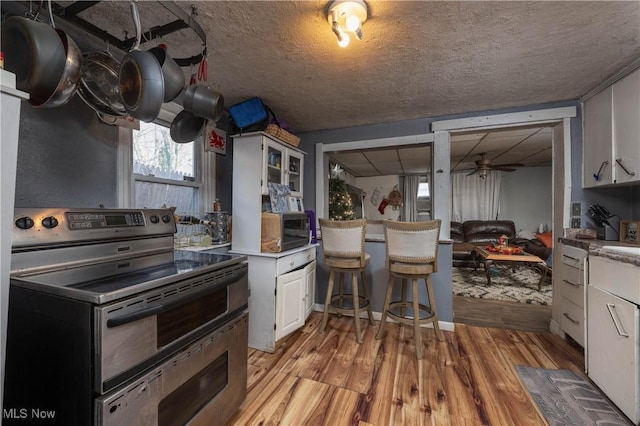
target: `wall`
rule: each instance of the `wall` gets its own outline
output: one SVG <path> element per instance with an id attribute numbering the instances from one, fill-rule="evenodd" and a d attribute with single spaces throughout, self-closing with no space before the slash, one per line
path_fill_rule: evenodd
<path id="1" fill-rule="evenodd" d="M 54 108 L 33 108 L 26 102 L 22 102 L 18 151 L 15 207 L 98 207 L 102 205 L 109 208 L 117 206 L 117 141 L 118 127 L 103 124 L 92 109 L 87 106 L 78 96 L 74 96 L 66 105 Z"/>
<path id="2" fill-rule="evenodd" d="M 363 190 L 366 194 L 364 202 L 365 218 L 372 220 L 381 220 L 390 219 L 397 220 L 400 214 L 400 210 L 393 210 L 391 206 L 387 206 L 384 210 L 384 213 L 380 213 L 378 209 L 383 199 L 387 198 L 394 186 L 399 185 L 399 176 L 395 175 L 390 176 L 360 177 L 355 179 L 355 185 Z M 376 189 L 379 191 L 378 203 L 372 204 L 372 198 Z"/>
<path id="3" fill-rule="evenodd" d="M 528 230 L 536 233 L 540 224 L 545 224 L 546 228 L 551 230 L 552 220 L 552 172 L 551 167 L 530 167 L 518 169 L 510 173 L 503 173 L 502 178 L 499 218 L 505 220 L 514 220 L 517 230 Z"/>

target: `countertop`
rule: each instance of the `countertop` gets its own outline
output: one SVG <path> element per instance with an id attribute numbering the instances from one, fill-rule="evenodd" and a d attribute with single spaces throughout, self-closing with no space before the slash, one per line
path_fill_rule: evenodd
<path id="1" fill-rule="evenodd" d="M 639 247 L 630 244 L 617 241 L 609 241 L 594 239 L 583 239 L 572 237 L 562 237 L 557 240 L 564 244 L 580 248 L 588 251 L 590 256 L 600 256 L 624 263 L 629 263 L 640 267 L 640 254 L 634 254 L 618 252 L 604 247 Z"/>

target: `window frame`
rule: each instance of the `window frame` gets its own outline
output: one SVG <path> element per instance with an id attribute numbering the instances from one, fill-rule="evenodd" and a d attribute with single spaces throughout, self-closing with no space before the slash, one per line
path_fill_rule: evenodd
<path id="1" fill-rule="evenodd" d="M 208 211 L 216 197 L 215 186 L 215 178 L 216 152 L 204 151 L 204 134 L 193 141 L 194 147 L 194 180 L 185 180 L 181 181 L 138 174 L 133 172 L 133 129 L 120 127 L 118 135 L 118 208 L 132 208 L 135 203 L 135 188 L 136 182 L 146 182 L 196 188 L 198 193 L 197 199 L 198 213 L 203 214 Z M 158 117 L 152 123 L 170 128 L 171 123 L 177 114 L 181 111 L 182 107 L 175 103 L 164 104 Z"/>

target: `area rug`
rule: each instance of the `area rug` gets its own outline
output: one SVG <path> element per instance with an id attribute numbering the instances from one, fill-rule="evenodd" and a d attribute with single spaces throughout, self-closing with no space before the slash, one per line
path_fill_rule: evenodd
<path id="1" fill-rule="evenodd" d="M 515 368 L 522 382 L 536 404 L 539 411 L 546 420 L 550 426 L 563 425 L 633 425 L 630 421 L 597 389 L 586 379 L 571 371 L 567 370 L 546 369 L 523 366 L 516 366 Z"/>
<path id="2" fill-rule="evenodd" d="M 486 286 L 487 280 L 485 272 L 481 266 L 475 272 L 473 268 L 462 268 L 454 267 L 452 275 L 454 295 L 483 299 L 498 300 L 530 304 L 551 305 L 552 301 L 552 289 L 550 275 L 543 282 L 541 291 L 538 291 L 539 272 L 528 268 L 517 268 L 514 273 L 510 268 L 500 267 L 491 267 L 491 286 Z"/>

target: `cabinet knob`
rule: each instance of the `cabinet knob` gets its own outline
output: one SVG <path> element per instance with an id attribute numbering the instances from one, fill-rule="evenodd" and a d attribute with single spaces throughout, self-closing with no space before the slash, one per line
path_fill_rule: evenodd
<path id="1" fill-rule="evenodd" d="M 291 261 L 290 264 L 290 266 L 294 266 L 295 262 L 293 261 Z"/>

